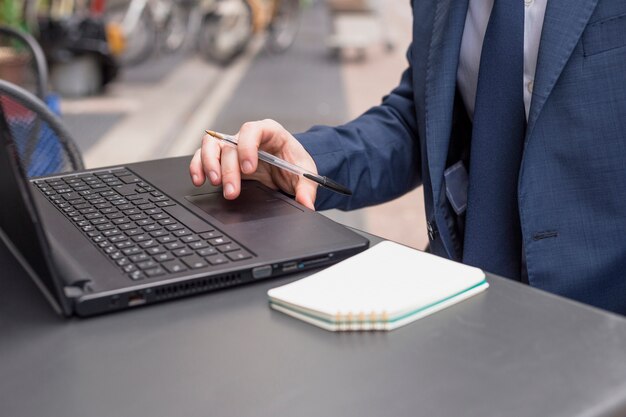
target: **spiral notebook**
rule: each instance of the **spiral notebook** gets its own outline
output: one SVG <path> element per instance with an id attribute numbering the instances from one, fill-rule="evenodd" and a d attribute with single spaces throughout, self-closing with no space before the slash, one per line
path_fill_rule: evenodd
<path id="1" fill-rule="evenodd" d="M 274 309 L 304 321 L 331 331 L 362 330 L 392 330 L 455 304 L 487 289 L 488 285 L 483 271 L 395 243 L 384 241 L 361 253 L 301 280 L 269 290 L 270 306 Z"/>

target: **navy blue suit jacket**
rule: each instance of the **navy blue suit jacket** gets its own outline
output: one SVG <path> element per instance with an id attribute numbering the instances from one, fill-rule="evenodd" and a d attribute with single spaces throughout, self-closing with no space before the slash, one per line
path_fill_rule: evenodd
<path id="1" fill-rule="evenodd" d="M 529 283 L 534 286 L 626 315 L 626 2 L 611 0 L 549 0 L 545 16 L 519 182 L 518 197 Z M 443 173 L 449 163 L 450 145 L 460 132 L 455 126 L 455 108 L 458 103 L 456 80 L 459 52 L 467 8 L 467 0 L 413 0 L 413 41 L 407 54 L 409 67 L 403 74 L 399 86 L 383 99 L 382 103 L 348 124 L 338 127 L 317 127 L 297 137 L 312 155 L 320 172 L 350 187 L 355 193 L 350 199 L 321 190 L 315 203 L 318 209 L 332 208 L 351 209 L 390 200 L 422 184 L 424 188 L 427 220 L 431 233 L 431 248 L 434 253 L 457 260 L 462 257 L 462 242 L 454 227 L 454 216 L 446 199 Z"/>

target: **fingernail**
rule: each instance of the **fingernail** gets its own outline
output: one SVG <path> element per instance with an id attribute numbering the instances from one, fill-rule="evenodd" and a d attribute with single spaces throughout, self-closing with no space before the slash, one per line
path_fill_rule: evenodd
<path id="1" fill-rule="evenodd" d="M 214 183 L 218 181 L 218 174 L 214 171 L 210 171 L 209 174 L 209 176 L 212 182 Z"/>
<path id="2" fill-rule="evenodd" d="M 198 176 L 194 174 L 192 177 L 192 182 L 195 184 L 199 183 L 198 182 Z"/>
<path id="3" fill-rule="evenodd" d="M 251 173 L 252 169 L 252 165 L 251 162 L 246 160 L 242 164 L 242 168 L 244 173 Z"/>
<path id="4" fill-rule="evenodd" d="M 233 185 L 229 183 L 224 186 L 224 191 L 225 195 L 230 195 L 234 193 L 234 187 Z"/>

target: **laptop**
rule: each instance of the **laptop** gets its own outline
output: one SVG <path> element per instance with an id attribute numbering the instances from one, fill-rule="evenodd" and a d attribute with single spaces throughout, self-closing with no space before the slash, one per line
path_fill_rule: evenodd
<path id="1" fill-rule="evenodd" d="M 297 203 L 293 199 L 253 181 L 244 181 L 239 199 L 232 201 L 224 200 L 220 188 L 207 185 L 196 189 L 188 178 L 188 157 L 157 160 L 28 179 L 19 163 L 19 156 L 4 115 L 0 107 L 0 236 L 56 310 L 63 315 L 91 316 L 227 288 L 332 264 L 366 249 L 370 244 L 366 238 Z"/>

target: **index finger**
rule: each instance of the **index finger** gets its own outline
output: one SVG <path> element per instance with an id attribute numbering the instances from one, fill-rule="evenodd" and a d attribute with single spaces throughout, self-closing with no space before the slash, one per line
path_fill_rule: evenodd
<path id="1" fill-rule="evenodd" d="M 241 128 L 238 134 L 238 154 L 241 171 L 246 174 L 254 173 L 257 169 L 258 165 L 258 151 L 260 147 L 271 153 L 277 153 L 288 139 L 289 134 L 278 122 L 268 119 L 265 120 L 245 123 Z"/>

